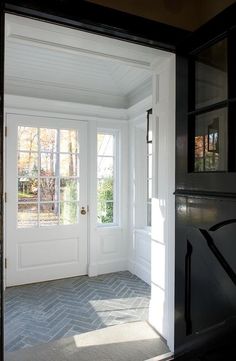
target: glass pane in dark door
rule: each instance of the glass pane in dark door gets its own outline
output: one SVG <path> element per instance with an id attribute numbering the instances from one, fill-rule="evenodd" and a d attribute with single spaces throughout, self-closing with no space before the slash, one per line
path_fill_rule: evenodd
<path id="1" fill-rule="evenodd" d="M 199 108 L 214 104 L 227 99 L 228 94 L 227 93 L 227 38 L 221 41 L 202 51 L 196 56 L 195 67 L 195 104 L 196 108 Z"/>
<path id="2" fill-rule="evenodd" d="M 196 116 L 195 120 L 194 153 L 195 151 L 194 164 L 194 168 L 195 172 L 214 171 L 226 171 L 227 169 L 227 124 L 227 108 L 224 108 L 212 111 Z"/>

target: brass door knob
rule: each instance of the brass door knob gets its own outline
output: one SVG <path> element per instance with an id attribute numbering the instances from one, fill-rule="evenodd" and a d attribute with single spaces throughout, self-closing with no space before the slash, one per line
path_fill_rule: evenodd
<path id="1" fill-rule="evenodd" d="M 80 210 L 81 215 L 86 215 L 87 212 L 86 211 L 85 207 L 81 207 L 81 212 Z"/>

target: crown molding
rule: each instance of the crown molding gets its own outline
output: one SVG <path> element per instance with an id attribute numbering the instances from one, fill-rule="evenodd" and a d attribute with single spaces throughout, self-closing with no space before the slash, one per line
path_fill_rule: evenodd
<path id="1" fill-rule="evenodd" d="M 68 116 L 72 119 L 83 120 L 91 120 L 128 121 L 129 118 L 127 109 L 111 108 L 103 106 L 99 106 L 87 104 L 82 104 L 78 103 L 61 101 L 55 100 L 21 96 L 9 94 L 5 94 L 4 101 L 5 112 L 21 113 L 24 114 L 26 110 L 32 114 L 46 116 L 50 114 L 59 118 L 64 118 Z"/>
<path id="2" fill-rule="evenodd" d="M 5 79 L 5 92 L 8 94 L 23 96 L 28 96 L 36 98 L 44 98 L 54 100 L 76 103 L 88 104 L 92 105 L 109 107 L 114 108 L 127 108 L 128 106 L 127 96 L 109 94 L 101 92 L 100 90 L 93 90 L 83 89 L 76 87 L 72 85 L 67 85 L 60 83 L 28 79 L 18 77 L 6 76 Z"/>

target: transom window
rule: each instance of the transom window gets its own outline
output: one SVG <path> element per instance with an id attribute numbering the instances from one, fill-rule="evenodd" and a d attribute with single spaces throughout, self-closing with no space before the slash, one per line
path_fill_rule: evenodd
<path id="1" fill-rule="evenodd" d="M 18 228 L 23 228 L 61 225 L 74 224 L 78 223 L 79 201 L 79 148 L 78 131 L 74 129 L 59 129 L 18 126 L 18 213 L 17 222 Z"/>
<path id="2" fill-rule="evenodd" d="M 117 135 L 114 133 L 98 132 L 97 137 L 97 220 L 98 224 L 115 224 L 118 222 L 117 215 L 117 193 L 116 189 L 117 183 Z"/>

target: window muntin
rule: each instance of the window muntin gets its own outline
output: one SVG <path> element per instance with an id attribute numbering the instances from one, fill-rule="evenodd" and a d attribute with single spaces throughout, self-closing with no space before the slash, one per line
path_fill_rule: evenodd
<path id="1" fill-rule="evenodd" d="M 73 129 L 65 129 L 28 127 L 18 126 L 18 205 L 17 228 L 26 228 L 73 224 L 78 223 L 79 217 L 79 135 L 77 130 Z"/>
<path id="2" fill-rule="evenodd" d="M 118 167 L 117 158 L 117 145 L 118 141 L 116 133 L 109 132 L 99 131 L 97 135 L 97 223 L 100 225 L 109 225 L 118 223 L 117 210 L 117 165 Z"/>

